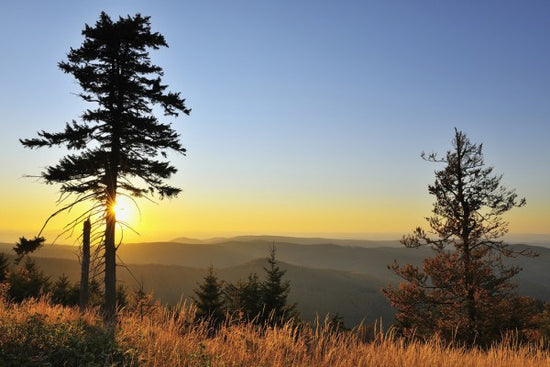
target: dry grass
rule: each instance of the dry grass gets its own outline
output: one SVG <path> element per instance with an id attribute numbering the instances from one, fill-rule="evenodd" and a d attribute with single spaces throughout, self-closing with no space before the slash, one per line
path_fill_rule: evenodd
<path id="1" fill-rule="evenodd" d="M 518 346 L 511 342 L 501 344 L 486 351 L 448 346 L 435 340 L 425 343 L 397 339 L 392 333 L 379 333 L 373 342 L 365 342 L 354 332 L 335 333 L 324 323 L 315 327 L 294 326 L 290 324 L 277 328 L 260 329 L 252 325 L 238 322 L 228 323 L 213 335 L 206 324 L 193 324 L 194 312 L 192 307 L 183 305 L 172 310 L 159 306 L 147 307 L 138 311 L 127 311 L 120 314 L 115 343 L 118 349 L 124 356 L 124 365 L 155 366 L 334 366 L 419 366 L 500 367 L 504 366 L 539 367 L 550 366 L 550 352 L 538 346 Z M 97 312 L 91 311 L 81 316 L 76 309 L 52 306 L 47 301 L 31 301 L 18 305 L 11 305 L 0 302 L 0 326 L 5 328 L 7 323 L 23 325 L 38 314 L 45 322 L 66 323 L 84 322 L 89 325 L 97 325 L 100 319 Z M 0 353 L 2 349 L 2 338 L 0 338 Z"/>
<path id="2" fill-rule="evenodd" d="M 520 346 L 516 347 L 500 345 L 487 351 L 452 347 L 447 346 L 435 340 L 427 343 L 411 342 L 396 338 L 391 333 L 379 334 L 374 341 L 367 343 L 361 341 L 357 334 L 352 332 L 340 333 L 332 332 L 327 325 L 314 328 L 299 328 L 288 324 L 281 327 L 262 330 L 248 324 L 225 325 L 215 336 L 209 338 L 204 326 L 189 327 L 184 316 L 179 322 L 168 313 L 160 313 L 137 321 L 133 315 L 125 315 L 123 321 L 135 327 L 123 327 L 119 335 L 125 342 L 136 346 L 146 365 L 153 366 L 162 366 L 168 363 L 172 366 L 351 366 L 422 366 L 499 367 L 508 366 L 535 367 L 550 366 L 550 353 L 540 348 L 529 346 Z M 145 334 L 135 333 L 147 324 Z"/>

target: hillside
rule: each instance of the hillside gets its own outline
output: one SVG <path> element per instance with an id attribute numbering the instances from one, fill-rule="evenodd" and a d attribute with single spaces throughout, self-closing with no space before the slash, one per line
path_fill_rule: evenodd
<path id="1" fill-rule="evenodd" d="M 152 264 L 175 265 L 200 268 L 205 268 L 211 265 L 217 268 L 227 267 L 240 265 L 257 259 L 266 257 L 273 242 L 264 240 L 244 241 L 232 240 L 215 244 L 206 244 L 163 242 L 133 243 L 125 244 L 119 248 L 118 254 L 124 263 L 133 264 Z M 421 259 L 429 253 L 426 249 L 419 249 L 415 250 L 393 247 L 374 247 L 370 248 L 346 246 L 330 244 L 316 244 L 303 245 L 286 242 L 276 242 L 277 258 L 282 261 L 293 265 L 324 269 L 330 269 L 365 273 L 384 278 L 391 277 L 391 272 L 387 271 L 386 265 L 392 263 L 395 258 L 404 263 L 420 263 Z M 73 246 L 53 245 L 44 245 L 37 254 L 41 257 L 69 259 L 74 259 L 79 249 Z M 7 253 L 12 252 L 13 245 L 0 244 L 0 250 Z"/>
<path id="2" fill-rule="evenodd" d="M 313 269 L 280 263 L 280 267 L 287 271 L 285 278 L 291 282 L 290 302 L 297 302 L 301 317 L 312 322 L 318 314 L 322 316 L 337 313 L 344 317 L 346 325 L 356 325 L 364 320 L 370 323 L 382 316 L 388 323 L 393 317 L 393 313 L 387 301 L 379 291 L 384 284 L 382 280 L 363 274 L 324 269 Z M 139 265 L 133 264 L 125 268 L 119 268 L 117 275 L 120 282 L 130 289 L 135 289 L 141 281 L 146 291 L 153 291 L 154 295 L 166 304 L 175 304 L 194 295 L 193 290 L 206 274 L 206 269 L 201 269 L 170 265 L 146 264 Z M 75 260 L 33 257 L 41 269 L 53 279 L 64 273 L 73 281 L 77 281 L 79 276 L 79 265 Z M 256 272 L 261 279 L 264 273 L 263 268 L 268 263 L 261 259 L 237 266 L 218 269 L 219 278 L 229 282 L 234 282 L 247 277 L 249 273 Z"/>
<path id="3" fill-rule="evenodd" d="M 162 307 L 149 309 L 145 313 L 141 308 L 127 309 L 120 313 L 114 336 L 109 330 L 102 327 L 101 315 L 89 309 L 83 315 L 77 309 L 50 305 L 42 300 L 32 300 L 23 304 L 0 303 L 0 366 L 154 366 L 187 367 L 266 366 L 343 367 L 374 366 L 427 367 L 437 366 L 468 367 L 535 367 L 548 366 L 550 352 L 540 343 L 523 345 L 507 339 L 493 345 L 489 351 L 478 348 L 464 348 L 452 344 L 448 346 L 435 338 L 425 341 L 398 338 L 393 332 L 368 333 L 372 339 L 365 337 L 365 329 L 349 332 L 337 332 L 321 323 L 320 327 L 286 324 L 281 327 L 258 329 L 257 325 L 246 323 L 235 323 L 224 326 L 214 333 L 206 324 L 193 324 L 194 311 L 186 306 L 169 309 Z"/>
<path id="4" fill-rule="evenodd" d="M 235 238 L 222 242 L 207 244 L 166 242 L 130 243 L 121 246 L 118 253 L 121 260 L 128 264 L 151 264 L 174 265 L 196 268 L 206 268 L 212 264 L 215 268 L 233 267 L 266 257 L 269 249 L 273 243 L 272 238 L 279 238 L 282 242 L 276 242 L 277 258 L 281 261 L 295 266 L 320 269 L 329 269 L 366 274 L 372 277 L 382 279 L 386 282 L 398 280 L 386 266 L 396 260 L 401 264 L 420 264 L 423 258 L 432 254 L 428 248 L 410 249 L 402 247 L 383 247 L 385 241 L 378 242 L 379 247 L 342 246 L 327 243 L 335 240 L 328 239 L 315 239 L 325 244 L 312 244 L 313 239 L 299 239 L 288 237 L 255 236 Z M 523 270 L 517 277 L 520 287 L 520 292 L 547 300 L 550 299 L 550 274 L 547 270 L 550 263 L 550 248 L 544 247 L 528 246 L 541 255 L 534 258 L 520 257 L 508 260 L 509 264 L 520 266 Z M 37 252 L 37 256 L 67 259 L 75 259 L 78 249 L 72 246 L 46 245 Z M 0 244 L 0 251 L 11 253 L 13 244 Z M 526 248 L 526 245 L 512 245 L 518 248 Z M 302 240 L 310 244 L 295 244 Z"/>
<path id="5" fill-rule="evenodd" d="M 400 264 L 410 263 L 418 264 L 430 253 L 428 249 L 411 249 L 392 247 L 364 247 L 329 244 L 296 244 L 288 242 L 276 242 L 277 258 L 281 263 L 281 267 L 287 271 L 286 279 L 291 281 L 291 301 L 298 302 L 300 311 L 304 318 L 311 320 L 316 314 L 338 313 L 344 317 L 348 325 L 358 324 L 363 318 L 369 323 L 382 315 L 386 321 L 394 314 L 379 289 L 388 283 L 399 281 L 386 267 L 396 259 Z M 164 302 L 170 304 L 177 303 L 182 295 L 186 297 L 193 295 L 193 290 L 203 278 L 208 266 L 213 265 L 218 272 L 220 278 L 231 282 L 246 278 L 249 273 L 256 272 L 261 278 L 268 250 L 273 242 L 262 237 L 233 239 L 228 241 L 208 244 L 165 242 L 129 244 L 122 245 L 118 253 L 130 271 L 121 266 L 118 271 L 118 279 L 132 289 L 142 282 L 146 290 L 153 290 L 155 295 Z M 520 257 L 508 261 L 524 269 L 516 278 L 519 293 L 550 301 L 550 273 L 547 269 L 550 262 L 550 248 L 532 247 L 540 256 L 533 258 Z M 52 278 L 66 272 L 74 281 L 79 275 L 75 247 L 46 245 L 36 253 L 38 263 Z M 0 244 L 0 251 L 10 253 L 13 245 Z M 519 249 L 526 245 L 515 245 Z M 289 242 L 295 239 L 286 237 Z"/>

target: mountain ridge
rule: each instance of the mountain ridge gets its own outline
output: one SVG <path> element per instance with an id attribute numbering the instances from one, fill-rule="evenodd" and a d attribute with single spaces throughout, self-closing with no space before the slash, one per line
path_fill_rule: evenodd
<path id="1" fill-rule="evenodd" d="M 290 301 L 300 303 L 300 310 L 305 317 L 311 319 L 316 311 L 322 316 L 328 312 L 341 314 L 350 326 L 357 325 L 363 318 L 370 323 L 380 316 L 391 319 L 393 311 L 379 290 L 388 283 L 396 283 L 400 280 L 386 267 L 395 260 L 400 264 L 411 263 L 419 266 L 424 258 L 432 254 L 429 248 L 411 249 L 400 247 L 363 247 L 328 244 L 299 244 L 276 242 L 277 259 L 291 281 Z M 250 272 L 257 272 L 261 279 L 272 242 L 258 237 L 254 239 L 235 240 L 210 244 L 191 244 L 172 242 L 157 242 L 126 244 L 119 248 L 120 262 L 133 272 L 133 277 L 121 266 L 118 272 L 118 278 L 128 285 L 136 284 L 136 279 L 165 303 L 178 303 L 181 293 L 188 297 L 202 280 L 209 265 L 214 266 L 220 278 L 231 282 L 246 278 Z M 539 257 L 506 260 L 506 264 L 515 264 L 525 269 L 514 278 L 519 285 L 518 293 L 538 298 L 543 301 L 550 301 L 550 273 L 547 269 L 550 262 L 550 248 L 522 245 L 512 245 L 518 249 L 529 247 L 540 253 Z M 77 258 L 78 246 L 46 245 L 33 255 L 41 264 L 56 263 L 56 266 L 47 266 L 53 277 L 66 269 L 72 279 L 76 281 L 79 274 Z M 13 244 L 0 244 L 0 252 L 12 253 Z"/>
<path id="2" fill-rule="evenodd" d="M 280 242 L 301 245 L 309 245 L 330 244 L 344 246 L 371 247 L 397 247 L 402 246 L 398 240 L 378 240 L 356 239 L 343 239 L 316 237 L 296 237 L 288 236 L 266 235 L 240 235 L 242 236 L 224 237 L 216 237 L 205 239 L 197 239 L 186 237 L 179 237 L 170 241 L 173 242 L 191 244 L 218 244 L 228 242 L 273 242 L 278 243 Z"/>

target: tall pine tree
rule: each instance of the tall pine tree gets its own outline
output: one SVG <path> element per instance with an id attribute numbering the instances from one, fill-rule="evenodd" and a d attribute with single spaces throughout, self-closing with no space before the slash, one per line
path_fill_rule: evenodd
<path id="1" fill-rule="evenodd" d="M 419 227 L 411 235 L 403 237 L 402 244 L 411 248 L 430 245 L 435 255 L 424 260 L 422 269 L 411 265 L 400 266 L 395 262 L 390 268 L 405 281 L 396 288 L 390 285 L 382 291 L 397 309 L 397 323 L 403 332 L 428 337 L 436 333 L 445 338 L 457 340 L 469 344 L 486 344 L 499 337 L 505 329 L 518 327 L 510 324 L 511 314 L 520 310 L 524 312 L 530 308 L 529 304 L 518 299 L 513 292 L 514 284 L 509 280 L 521 270 L 517 267 L 504 265 L 501 258 L 519 255 L 500 238 L 507 232 L 507 224 L 501 216 L 511 209 L 525 205 L 525 199 L 520 199 L 513 190 L 509 190 L 501 185 L 501 176 L 493 174 L 493 168 L 485 166 L 481 144 L 472 144 L 465 134 L 455 129 L 453 148 L 441 160 L 436 154 L 422 155 L 427 161 L 446 164 L 444 169 L 436 172 L 436 182 L 428 187 L 429 193 L 435 196 L 433 216 L 428 218 L 429 232 Z"/>
<path id="2" fill-rule="evenodd" d="M 70 50 L 65 61 L 59 62 L 59 68 L 76 79 L 83 91 L 78 95 L 92 106 L 81 115 L 81 122 L 74 121 L 66 124 L 64 131 L 53 133 L 40 131 L 37 138 L 21 140 L 23 146 L 31 148 L 65 146 L 71 153 L 61 159 L 56 165 L 48 167 L 42 174 L 43 181 L 50 184 L 59 184 L 62 197 L 73 195 L 74 200 L 59 210 L 64 210 L 91 199 L 96 203 L 90 211 L 101 218 L 104 228 L 105 303 L 104 308 L 106 321 L 114 322 L 116 299 L 116 249 L 115 238 L 116 216 L 114 209 L 118 195 L 130 195 L 136 197 L 157 194 L 162 198 L 176 196 L 181 190 L 164 183 L 177 170 L 166 159 L 168 150 L 186 154 L 179 140 L 179 135 L 169 123 L 161 123 L 153 113 L 153 106 L 160 106 L 166 116 L 177 116 L 180 111 L 186 114 L 190 112 L 180 94 L 167 91 L 167 86 L 162 83 L 163 69 L 150 61 L 149 51 L 168 46 L 162 34 L 151 31 L 149 18 L 139 14 L 114 21 L 103 11 L 94 26 L 86 25 L 82 33 L 85 39 L 79 48 Z M 85 213 L 79 219 L 84 220 L 89 213 Z"/>

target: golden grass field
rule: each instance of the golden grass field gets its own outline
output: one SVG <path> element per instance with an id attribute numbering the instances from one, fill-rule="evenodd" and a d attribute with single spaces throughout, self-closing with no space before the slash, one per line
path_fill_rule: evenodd
<path id="1" fill-rule="evenodd" d="M 260 329 L 250 324 L 235 322 L 226 324 L 216 333 L 212 333 L 206 325 L 193 323 L 194 308 L 185 304 L 171 310 L 165 307 L 148 303 L 144 303 L 132 310 L 121 311 L 113 343 L 115 352 L 119 357 L 118 362 L 106 352 L 100 362 L 87 364 L 102 366 L 126 365 L 131 366 L 324 366 L 328 367 L 349 366 L 389 366 L 502 367 L 541 367 L 550 366 L 550 351 L 538 346 L 515 345 L 512 341 L 484 350 L 448 346 L 435 340 L 427 342 L 409 341 L 395 337 L 392 332 L 378 332 L 373 340 L 363 342 L 357 332 L 334 332 L 326 323 L 316 326 L 294 326 L 290 324 L 275 328 Z M 0 302 L 0 353 L 6 354 L 20 349 L 22 353 L 33 353 L 38 356 L 28 365 L 45 365 L 40 362 L 48 360 L 48 352 L 65 356 L 71 353 L 67 346 L 75 345 L 83 351 L 92 351 L 91 346 L 82 345 L 82 341 L 96 345 L 105 345 L 97 338 L 104 338 L 108 333 L 96 332 L 101 329 L 101 318 L 97 311 L 91 310 L 81 315 L 76 308 L 55 306 L 44 300 L 31 300 L 18 305 Z M 14 346 L 14 338 L 18 338 L 24 346 Z M 85 338 L 84 333 L 95 331 L 95 336 Z M 40 330 L 36 331 L 36 323 L 42 325 Z"/>

